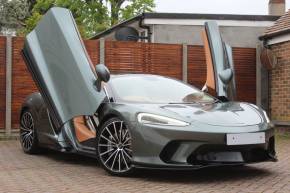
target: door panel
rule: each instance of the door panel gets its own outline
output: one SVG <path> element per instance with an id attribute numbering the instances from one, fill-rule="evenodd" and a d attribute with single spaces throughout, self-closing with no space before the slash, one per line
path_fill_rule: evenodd
<path id="1" fill-rule="evenodd" d="M 231 47 L 225 44 L 222 39 L 217 23 L 214 21 L 210 21 L 205 23 L 205 28 L 203 32 L 203 37 L 205 49 L 206 58 L 207 66 L 207 76 L 206 85 L 209 89 L 209 93 L 213 94 L 222 99 L 233 100 L 235 96 L 236 90 L 234 78 L 234 67 L 232 55 L 232 51 Z"/>
<path id="2" fill-rule="evenodd" d="M 231 81 L 228 86 L 228 98 L 233 100 L 236 99 L 236 87 L 235 70 L 233 56 L 233 54 L 232 47 L 225 43 L 224 45 L 225 47 L 226 54 L 226 58 L 228 62 L 228 67 L 232 70 L 233 74 L 232 80 Z"/>
<path id="3" fill-rule="evenodd" d="M 45 15 L 34 30 L 26 36 L 23 52 L 27 65 L 35 80 L 48 108 L 54 122 L 59 127 L 74 117 L 82 115 L 93 115 L 99 106 L 103 101 L 105 97 L 105 93 L 102 89 L 99 93 L 95 86 L 97 78 L 93 70 L 93 65 L 89 58 L 79 33 L 75 22 L 70 11 L 63 8 L 51 8 Z"/>
<path id="4" fill-rule="evenodd" d="M 205 54 L 206 58 L 207 70 L 206 85 L 207 89 L 210 94 L 215 95 L 216 93 L 215 94 L 216 87 L 216 83 L 214 71 L 213 61 L 212 59 L 210 47 L 206 32 L 204 29 L 202 32 L 202 36 L 204 44 Z"/>

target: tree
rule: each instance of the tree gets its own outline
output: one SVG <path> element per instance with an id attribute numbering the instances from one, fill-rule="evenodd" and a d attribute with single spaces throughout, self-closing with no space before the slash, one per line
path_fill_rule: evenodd
<path id="1" fill-rule="evenodd" d="M 81 34 L 85 37 L 91 37 L 95 34 L 106 29 L 115 24 L 121 21 L 129 18 L 139 14 L 143 12 L 152 12 L 154 7 L 155 7 L 154 0 L 27 0 L 30 6 L 31 14 L 25 21 L 23 33 L 25 34 L 31 31 L 35 27 L 37 23 L 46 12 L 50 8 L 54 6 L 63 7 L 67 8 L 71 10 L 76 21 L 79 27 Z"/>
<path id="2" fill-rule="evenodd" d="M 31 12 L 33 8 L 36 3 L 37 0 L 27 0 L 27 2 L 29 6 L 29 11 Z"/>
<path id="3" fill-rule="evenodd" d="M 22 27 L 24 24 L 25 19 L 29 16 L 29 13 L 28 4 L 26 0 L 0 0 L 0 30 L 3 34 L 3 31 L 14 31 Z"/>
<path id="4" fill-rule="evenodd" d="M 154 0 L 131 0 L 127 1 L 121 0 L 114 0 L 123 3 L 121 6 L 114 9 L 111 8 L 111 21 L 112 19 L 111 25 L 113 25 L 117 23 L 121 20 L 125 20 L 133 17 L 141 13 L 148 12 L 152 12 L 155 5 Z M 112 9 L 116 11 L 116 13 L 113 13 Z M 121 19 L 117 16 L 121 15 Z M 127 4 L 123 7 L 122 6 L 123 4 Z"/>

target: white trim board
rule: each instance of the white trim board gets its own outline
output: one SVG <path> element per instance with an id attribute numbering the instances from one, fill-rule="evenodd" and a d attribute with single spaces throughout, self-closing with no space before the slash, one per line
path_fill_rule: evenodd
<path id="1" fill-rule="evenodd" d="M 206 21 L 212 21 L 214 20 L 196 19 L 159 19 L 149 18 L 145 18 L 144 20 L 144 24 L 147 25 L 152 25 L 156 24 L 163 25 L 188 25 L 203 26 Z M 215 20 L 213 21 L 217 21 L 218 25 L 221 26 L 239 26 L 258 27 L 268 27 L 274 24 L 274 21 L 260 21 L 240 20 Z"/>
<path id="2" fill-rule="evenodd" d="M 290 41 L 290 33 L 288 34 L 286 34 L 274 37 L 275 38 L 270 39 L 267 41 L 267 45 L 271 45 L 280 43 Z"/>

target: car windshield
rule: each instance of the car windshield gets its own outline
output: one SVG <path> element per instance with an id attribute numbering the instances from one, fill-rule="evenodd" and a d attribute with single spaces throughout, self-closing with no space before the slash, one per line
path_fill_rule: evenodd
<path id="1" fill-rule="evenodd" d="M 119 100 L 129 102 L 152 103 L 212 103 L 216 101 L 216 99 L 194 87 L 177 80 L 163 77 L 159 76 L 145 75 L 131 75 L 127 76 L 119 76 L 112 78 L 110 84 L 114 93 L 116 99 Z"/>

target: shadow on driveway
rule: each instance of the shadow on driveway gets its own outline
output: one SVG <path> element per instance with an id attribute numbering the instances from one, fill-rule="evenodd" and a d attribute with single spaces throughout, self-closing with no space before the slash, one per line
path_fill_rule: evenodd
<path id="1" fill-rule="evenodd" d="M 267 177 L 274 175 L 273 170 L 268 170 L 258 164 L 253 165 L 239 166 L 232 166 L 214 167 L 206 168 L 195 170 L 159 170 L 139 169 L 134 175 L 126 178 L 133 178 L 141 180 L 146 178 L 146 181 L 157 181 L 165 183 L 177 183 L 181 182 L 186 183 L 194 182 L 199 183 L 220 182 L 231 181 L 248 180 Z M 78 165 L 78 166 L 98 168 L 98 169 L 102 170 L 101 165 L 100 167 L 96 160 L 97 159 L 84 156 L 73 154 L 67 154 L 49 150 L 44 153 L 36 156 L 44 157 L 60 164 Z M 110 176 L 105 171 L 104 175 Z M 112 178 L 118 178 L 113 176 L 112 176 Z"/>

